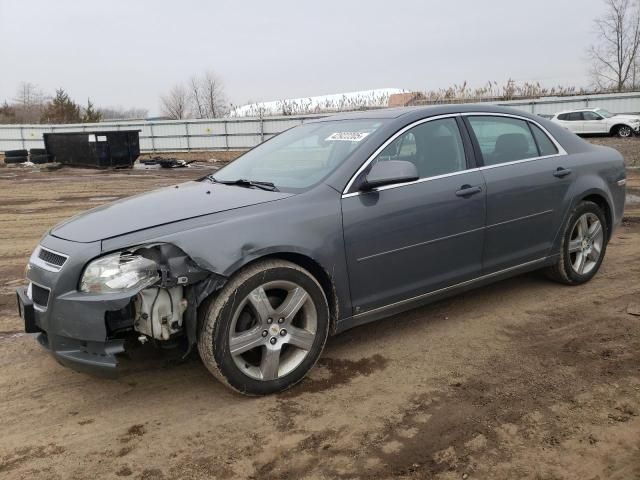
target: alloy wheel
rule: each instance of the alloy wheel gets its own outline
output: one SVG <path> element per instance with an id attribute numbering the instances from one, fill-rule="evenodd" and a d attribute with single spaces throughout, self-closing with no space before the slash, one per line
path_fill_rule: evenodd
<path id="1" fill-rule="evenodd" d="M 631 136 L 632 131 L 630 127 L 626 126 L 620 126 L 618 130 L 618 135 L 621 137 L 626 138 Z"/>
<path id="2" fill-rule="evenodd" d="M 313 301 L 307 291 L 296 283 L 285 280 L 268 282 L 254 289 L 241 301 L 234 312 L 229 331 L 229 351 L 237 367 L 246 375 L 252 378 L 265 381 L 278 379 L 290 373 L 303 362 L 314 344 L 318 325 L 317 312 Z"/>
<path id="3" fill-rule="evenodd" d="M 573 270 L 580 275 L 585 275 L 591 272 L 596 266 L 600 258 L 604 242 L 604 231 L 601 223 L 598 217 L 592 213 L 585 213 L 577 219 L 572 229 L 568 249 L 568 253 L 570 257 L 570 262 Z"/>

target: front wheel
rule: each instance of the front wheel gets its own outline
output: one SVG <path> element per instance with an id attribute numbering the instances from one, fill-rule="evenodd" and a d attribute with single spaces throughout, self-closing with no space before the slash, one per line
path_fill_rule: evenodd
<path id="1" fill-rule="evenodd" d="M 201 358 L 211 373 L 231 388 L 241 393 L 251 395 L 261 395 L 283 391 L 300 381 L 313 366 L 322 352 L 329 330 L 329 307 L 324 291 L 314 277 L 304 269 L 290 262 L 279 260 L 269 260 L 254 264 L 236 274 L 205 309 L 200 328 L 198 346 Z"/>
<path id="2" fill-rule="evenodd" d="M 560 256 L 556 264 L 550 267 L 547 272 L 552 279 L 570 285 L 578 285 L 586 282 L 593 278 L 599 269 L 605 254 L 608 236 L 606 220 L 604 214 L 598 205 L 590 201 L 583 201 L 572 212 L 566 225 L 562 240 Z"/>
<path id="3" fill-rule="evenodd" d="M 620 126 L 616 129 L 616 135 L 621 138 L 628 138 L 632 136 L 633 132 L 631 128 L 631 127 L 624 125 Z"/>

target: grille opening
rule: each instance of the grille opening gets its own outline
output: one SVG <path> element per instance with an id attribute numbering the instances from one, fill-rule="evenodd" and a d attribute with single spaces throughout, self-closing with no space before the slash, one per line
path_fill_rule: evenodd
<path id="1" fill-rule="evenodd" d="M 48 303 L 49 295 L 49 290 L 32 283 L 32 301 L 36 304 L 43 307 L 47 307 Z"/>
<path id="2" fill-rule="evenodd" d="M 45 262 L 56 266 L 61 267 L 65 262 L 67 258 L 64 256 L 43 248 L 41 247 L 38 254 L 38 257 Z"/>

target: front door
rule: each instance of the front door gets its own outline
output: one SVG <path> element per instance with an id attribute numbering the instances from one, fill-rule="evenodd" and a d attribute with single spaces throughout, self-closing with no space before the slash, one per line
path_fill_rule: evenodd
<path id="1" fill-rule="evenodd" d="M 354 315 L 478 277 L 481 270 L 485 216 L 485 188 L 482 175 L 477 169 L 469 170 L 462 139 L 456 118 L 443 118 L 424 122 L 396 136 L 389 144 L 370 164 L 391 159 L 413 161 L 416 166 L 421 179 L 407 184 L 386 186 L 374 191 L 350 193 L 344 196 L 342 202 L 344 234 Z"/>
<path id="2" fill-rule="evenodd" d="M 586 134 L 601 134 L 608 133 L 607 123 L 601 116 L 594 112 L 590 111 L 584 111 L 583 114 L 583 132 Z"/>

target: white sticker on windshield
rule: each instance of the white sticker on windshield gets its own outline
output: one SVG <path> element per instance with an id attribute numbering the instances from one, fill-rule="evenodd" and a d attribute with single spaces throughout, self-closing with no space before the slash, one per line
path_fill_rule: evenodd
<path id="1" fill-rule="evenodd" d="M 362 140 L 369 135 L 369 132 L 336 132 L 327 137 L 324 141 L 343 141 L 358 142 Z"/>

